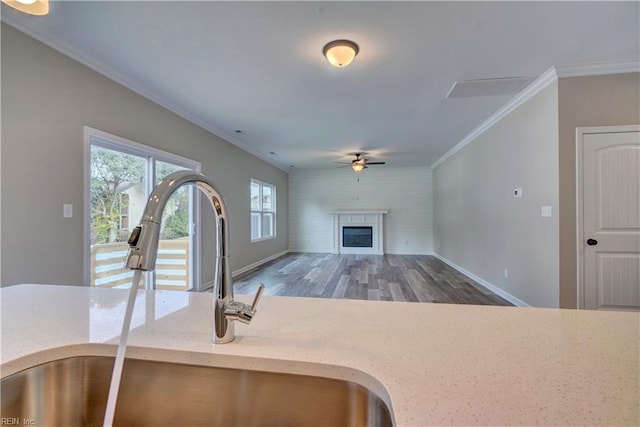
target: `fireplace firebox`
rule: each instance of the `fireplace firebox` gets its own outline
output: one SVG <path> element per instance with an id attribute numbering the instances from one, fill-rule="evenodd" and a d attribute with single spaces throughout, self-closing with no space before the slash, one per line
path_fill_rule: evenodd
<path id="1" fill-rule="evenodd" d="M 343 247 L 362 248 L 373 248 L 373 228 L 370 226 L 342 226 L 343 234 L 343 240 L 342 245 Z"/>

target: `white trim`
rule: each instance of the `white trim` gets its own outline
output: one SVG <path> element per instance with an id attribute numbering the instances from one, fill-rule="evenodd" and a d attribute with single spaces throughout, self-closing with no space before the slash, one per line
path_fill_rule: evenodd
<path id="1" fill-rule="evenodd" d="M 430 166 L 433 169 L 441 164 L 474 140 L 517 108 L 547 87 L 556 81 L 558 77 L 555 68 L 551 67 L 511 100 L 472 131 L 462 140 Z"/>
<path id="2" fill-rule="evenodd" d="M 88 126 L 84 126 L 84 136 L 93 137 L 101 141 L 100 145 L 106 148 L 111 148 L 116 147 L 119 151 L 138 156 L 146 157 L 150 155 L 161 161 L 169 161 L 174 164 L 192 169 L 198 172 L 201 170 L 201 163 L 197 161 L 175 154 L 146 145 L 93 128 Z"/>
<path id="3" fill-rule="evenodd" d="M 208 282 L 201 284 L 201 285 L 198 290 L 192 290 L 198 292 L 202 292 L 207 291 L 213 287 L 214 283 L 213 281 L 208 281 Z"/>
<path id="4" fill-rule="evenodd" d="M 432 255 L 464 275 L 477 282 L 484 287 L 501 297 L 515 305 L 519 307 L 531 307 L 530 305 L 505 291 L 457 265 L 451 261 L 447 259 L 436 253 Z"/>
<path id="5" fill-rule="evenodd" d="M 576 128 L 575 152 L 576 172 L 576 209 L 575 213 L 576 217 L 576 293 L 576 307 L 579 309 L 584 309 L 583 273 L 582 275 L 583 256 L 583 252 L 581 243 L 583 238 L 583 220 L 582 216 L 583 206 L 583 199 L 582 195 L 583 189 L 583 162 L 581 161 L 583 154 L 583 146 L 582 142 L 585 128 Z"/>
<path id="6" fill-rule="evenodd" d="M 344 214 L 388 214 L 389 210 L 385 209 L 347 209 L 343 210 L 336 210 L 330 213 L 335 215 Z"/>
<path id="7" fill-rule="evenodd" d="M 90 149 L 91 148 L 89 127 L 85 126 L 83 128 L 83 234 L 82 238 L 83 244 L 83 281 L 86 286 L 90 286 L 90 279 L 91 275 L 90 270 L 90 218 L 90 181 Z"/>
<path id="8" fill-rule="evenodd" d="M 143 97 L 207 131 L 216 136 L 250 154 L 266 162 L 288 174 L 290 169 L 277 163 L 271 158 L 256 151 L 231 135 L 212 126 L 205 120 L 187 111 L 165 98 L 161 97 L 144 87 L 142 83 L 133 81 L 106 64 L 89 58 L 80 52 L 61 42 L 50 34 L 46 35 L 36 29 L 23 24 L 5 14 L 1 16 L 1 20 L 9 25 L 68 57 L 75 60 L 96 72 L 110 79 Z"/>
<path id="9" fill-rule="evenodd" d="M 288 248 L 287 250 L 280 252 L 263 259 L 234 271 L 232 271 L 232 278 L 234 278 L 260 266 L 266 263 L 276 259 L 289 253 Z M 213 286 L 213 282 L 210 282 L 209 286 Z"/>
<path id="10" fill-rule="evenodd" d="M 568 66 L 556 67 L 556 72 L 559 78 L 604 75 L 640 72 L 640 61 L 636 60 L 623 62 L 590 64 L 573 66 Z"/>
<path id="11" fill-rule="evenodd" d="M 459 151 L 511 112 L 551 84 L 561 78 L 629 73 L 640 72 L 640 61 L 636 60 L 622 62 L 589 64 L 572 66 L 551 67 L 550 68 L 510 101 L 471 132 L 462 140 L 446 153 L 432 164 L 430 168 L 435 168 Z"/>
<path id="12" fill-rule="evenodd" d="M 640 132 L 640 124 L 633 125 L 607 126 L 583 127 L 579 127 L 575 129 L 581 132 L 579 133 L 585 135 L 588 134 L 599 134 L 637 132 Z"/>
<path id="13" fill-rule="evenodd" d="M 263 237 L 256 239 L 251 239 L 250 243 L 255 243 L 272 240 L 276 238 L 276 236 L 270 236 L 268 237 Z M 254 212 L 258 212 L 256 211 L 251 211 Z"/>
<path id="14" fill-rule="evenodd" d="M 206 121 L 186 111 L 169 101 L 154 94 L 148 89 L 141 87 L 140 83 L 131 81 L 113 68 L 107 65 L 88 58 L 80 52 L 57 40 L 50 34 L 45 35 L 38 30 L 25 25 L 5 14 L 0 17 L 2 21 L 46 45 L 97 72 L 181 117 L 279 169 L 288 174 L 290 169 L 277 163 L 271 158 L 256 151 L 231 135 L 212 126 Z M 434 169 L 494 124 L 545 87 L 560 77 L 574 77 L 581 76 L 640 72 L 640 61 L 633 60 L 624 62 L 589 64 L 570 66 L 552 67 L 544 73 L 511 101 L 470 133 L 460 142 L 430 166 Z"/>
<path id="15" fill-rule="evenodd" d="M 585 135 L 634 132 L 640 132 L 640 124 L 636 125 L 607 126 L 589 127 L 580 127 L 576 128 L 575 152 L 576 162 L 576 233 L 576 254 L 577 258 L 576 263 L 576 307 L 579 309 L 585 309 L 584 292 L 584 253 L 583 249 L 584 233 L 584 220 L 583 216 L 584 206 L 583 170 L 584 166 L 582 161 L 584 153 L 584 149 L 583 140 Z"/>

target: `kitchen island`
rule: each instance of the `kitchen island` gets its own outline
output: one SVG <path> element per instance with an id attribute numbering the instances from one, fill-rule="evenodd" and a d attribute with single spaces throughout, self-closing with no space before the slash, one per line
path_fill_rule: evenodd
<path id="1" fill-rule="evenodd" d="M 212 300 L 210 293 L 159 291 L 140 291 L 137 297 L 126 357 L 196 364 L 323 376 L 353 381 L 373 390 L 387 403 L 398 426 L 441 425 L 640 425 L 640 314 L 550 309 L 278 297 L 264 297 L 251 325 L 236 324 L 237 339 L 231 344 L 211 344 Z M 1 289 L 1 377 L 41 363 L 77 355 L 115 355 L 125 311 L 128 290 L 51 285 L 17 285 Z M 238 300 L 250 302 L 252 296 L 237 296 Z"/>

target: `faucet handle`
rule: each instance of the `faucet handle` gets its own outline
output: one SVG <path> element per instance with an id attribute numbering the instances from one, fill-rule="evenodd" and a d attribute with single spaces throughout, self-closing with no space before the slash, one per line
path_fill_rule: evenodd
<path id="1" fill-rule="evenodd" d="M 255 296 L 252 305 L 250 306 L 246 304 L 236 301 L 231 302 L 226 308 L 224 312 L 225 316 L 226 317 L 231 320 L 237 320 L 243 323 L 248 324 L 250 323 L 254 315 L 255 315 L 257 306 L 265 288 L 265 286 L 261 283 Z"/>
<path id="2" fill-rule="evenodd" d="M 265 287 L 263 283 L 260 283 L 260 284 L 257 291 L 251 306 L 251 311 L 255 313 L 258 304 L 261 298 L 264 291 Z"/>

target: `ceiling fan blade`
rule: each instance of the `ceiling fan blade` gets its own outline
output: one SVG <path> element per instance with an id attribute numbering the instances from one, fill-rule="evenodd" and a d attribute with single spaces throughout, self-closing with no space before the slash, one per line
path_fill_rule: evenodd
<path id="1" fill-rule="evenodd" d="M 383 165 L 387 163 L 383 161 L 379 161 L 371 162 L 367 158 L 361 157 L 364 153 L 354 153 L 351 155 L 355 155 L 356 159 L 349 161 L 351 162 L 334 161 L 334 163 L 342 164 L 346 166 L 337 166 L 342 167 L 350 166 L 354 168 L 359 166 L 363 169 L 367 168 L 367 165 Z"/>

